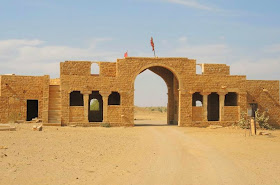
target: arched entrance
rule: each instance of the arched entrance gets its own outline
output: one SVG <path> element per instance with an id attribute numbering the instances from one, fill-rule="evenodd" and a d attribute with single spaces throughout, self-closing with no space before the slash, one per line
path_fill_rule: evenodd
<path id="1" fill-rule="evenodd" d="M 147 70 L 151 71 L 163 79 L 167 87 L 167 96 L 168 100 L 166 105 L 167 111 L 167 119 L 166 123 L 172 125 L 178 125 L 178 121 L 179 119 L 178 115 L 179 99 L 179 90 L 178 92 L 179 87 L 179 83 L 178 79 L 171 70 L 166 68 L 167 67 L 159 66 L 148 66 L 139 72 L 134 79 L 133 88 L 135 84 L 135 80 L 138 75 Z M 151 92 L 149 93 L 153 93 L 153 89 L 149 87 L 145 90 Z"/>
<path id="2" fill-rule="evenodd" d="M 102 97 L 99 92 L 100 91 L 92 91 L 92 94 L 89 95 L 88 116 L 89 123 L 90 122 L 102 122 L 103 120 L 103 101 Z"/>

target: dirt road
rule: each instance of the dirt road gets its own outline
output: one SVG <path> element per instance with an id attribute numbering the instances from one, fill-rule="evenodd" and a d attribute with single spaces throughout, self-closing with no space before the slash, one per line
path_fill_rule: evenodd
<path id="1" fill-rule="evenodd" d="M 179 128 L 175 126 L 140 126 L 128 128 L 72 128 L 66 127 L 62 128 L 50 127 L 44 128 L 43 132 L 32 132 L 29 125 L 23 125 L 15 132 L 0 132 L 0 144 L 9 148 L 0 150 L 0 184 L 58 184 L 137 185 L 164 185 L 213 184 L 217 185 L 222 184 L 250 184 L 254 185 L 261 184 L 271 185 L 280 183 L 280 132 L 275 130 L 272 137 L 263 136 L 249 137 L 244 137 L 244 131 L 223 128 L 215 130 L 196 128 Z"/>

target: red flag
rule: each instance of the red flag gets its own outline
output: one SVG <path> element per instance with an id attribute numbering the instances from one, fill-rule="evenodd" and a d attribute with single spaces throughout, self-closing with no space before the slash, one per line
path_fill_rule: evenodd
<path id="1" fill-rule="evenodd" d="M 128 57 L 128 52 L 129 51 L 125 52 L 124 56 L 125 58 Z"/>
<path id="2" fill-rule="evenodd" d="M 154 51 L 154 46 L 153 37 L 151 37 L 151 40 L 150 43 L 151 41 L 152 51 Z"/>

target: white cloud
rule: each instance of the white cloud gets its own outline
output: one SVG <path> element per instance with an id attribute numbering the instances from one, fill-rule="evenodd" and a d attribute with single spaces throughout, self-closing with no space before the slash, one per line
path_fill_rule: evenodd
<path id="1" fill-rule="evenodd" d="M 91 49 L 92 48 L 96 48 L 97 45 L 103 42 L 106 42 L 114 40 L 111 38 L 91 38 L 93 39 L 89 39 L 89 43 L 88 43 Z"/>
<path id="2" fill-rule="evenodd" d="M 180 4 L 188 7 L 202 10 L 213 11 L 221 11 L 220 9 L 212 7 L 209 6 L 201 3 L 196 0 L 165 0 L 171 3 Z"/>
<path id="3" fill-rule="evenodd" d="M 231 52 L 231 48 L 224 44 L 218 44 L 220 43 L 215 44 L 201 45 L 194 45 L 190 43 L 185 42 L 181 45 L 179 45 L 174 48 L 172 48 L 166 52 L 160 54 L 167 57 L 167 56 L 186 57 L 192 59 L 196 59 L 198 64 L 199 63 L 222 63 L 226 62 L 227 58 L 227 57 Z"/>
<path id="4" fill-rule="evenodd" d="M 280 44 L 276 44 L 268 46 L 267 45 L 264 49 L 264 52 L 269 53 L 279 53 L 280 55 Z"/>
<path id="5" fill-rule="evenodd" d="M 247 78 L 250 79 L 269 80 L 275 80 L 280 79 L 279 71 L 280 67 L 280 57 L 276 58 L 269 58 L 263 59 L 265 58 L 253 60 L 254 59 L 245 59 L 234 62 L 230 65 L 231 67 L 231 74 L 236 75 L 247 75 Z"/>
<path id="6" fill-rule="evenodd" d="M 177 40 L 180 42 L 186 42 L 187 41 L 187 37 L 183 36 L 184 37 L 181 37 Z"/>
<path id="7" fill-rule="evenodd" d="M 37 39 L 31 40 L 24 39 L 22 40 L 0 40 L 0 74 L 6 74 L 13 73 L 21 75 L 40 75 L 49 74 L 53 77 L 59 77 L 59 62 L 67 60 L 78 60 L 101 61 L 116 61 L 116 59 L 123 56 L 123 51 L 118 52 L 106 47 L 100 47 L 101 43 L 109 42 L 113 39 L 107 38 L 96 38 L 94 39 L 89 39 L 88 47 L 84 48 L 67 46 L 47 45 L 48 43 Z M 249 79 L 280 79 L 279 68 L 280 70 L 280 45 L 273 45 L 265 47 L 259 54 L 249 53 L 245 56 L 232 48 L 229 45 L 221 43 L 207 44 L 200 45 L 189 42 L 185 36 L 174 40 L 163 40 L 159 42 L 158 49 L 156 54 L 160 57 L 186 57 L 192 59 L 196 59 L 198 63 L 224 63 L 230 65 L 232 74 L 243 75 L 247 75 Z M 142 57 L 147 56 L 152 56 L 152 52 L 144 51 L 140 49 L 136 50 L 130 50 L 129 55 Z M 274 56 L 266 56 L 268 52 L 272 52 Z"/>
<path id="8" fill-rule="evenodd" d="M 226 39 L 225 36 L 220 36 L 219 39 L 221 40 L 225 40 Z"/>
<path id="9" fill-rule="evenodd" d="M 106 52 L 97 49 L 95 46 L 101 42 L 108 41 L 111 39 L 104 38 L 92 39 L 87 48 L 83 48 L 64 46 L 60 46 L 42 45 L 44 42 L 40 40 L 4 40 L 0 41 L 0 74 L 13 73 L 24 75 L 40 75 L 49 74 L 53 77 L 57 77 L 59 74 L 59 62 L 67 60 L 88 60 L 92 61 L 107 60 L 111 60 L 115 61 L 119 54 L 119 53 L 107 50 Z"/>

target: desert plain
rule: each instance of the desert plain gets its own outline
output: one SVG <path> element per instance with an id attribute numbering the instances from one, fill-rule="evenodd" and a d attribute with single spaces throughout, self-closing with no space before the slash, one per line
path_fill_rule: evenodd
<path id="1" fill-rule="evenodd" d="M 16 124 L 16 131 L 0 131 L 0 184 L 7 185 L 59 184 L 124 185 L 223 185 L 280 185 L 280 130 L 268 131 L 272 135 L 265 135 L 249 136 L 249 131 L 240 129 L 236 127 L 229 127 L 213 129 L 203 128 L 178 127 L 174 125 L 166 125 L 166 113 L 138 108 L 135 112 L 135 127 L 112 127 L 108 128 L 100 127 L 48 127 L 44 126 L 42 131 L 32 131 L 33 124 Z"/>

